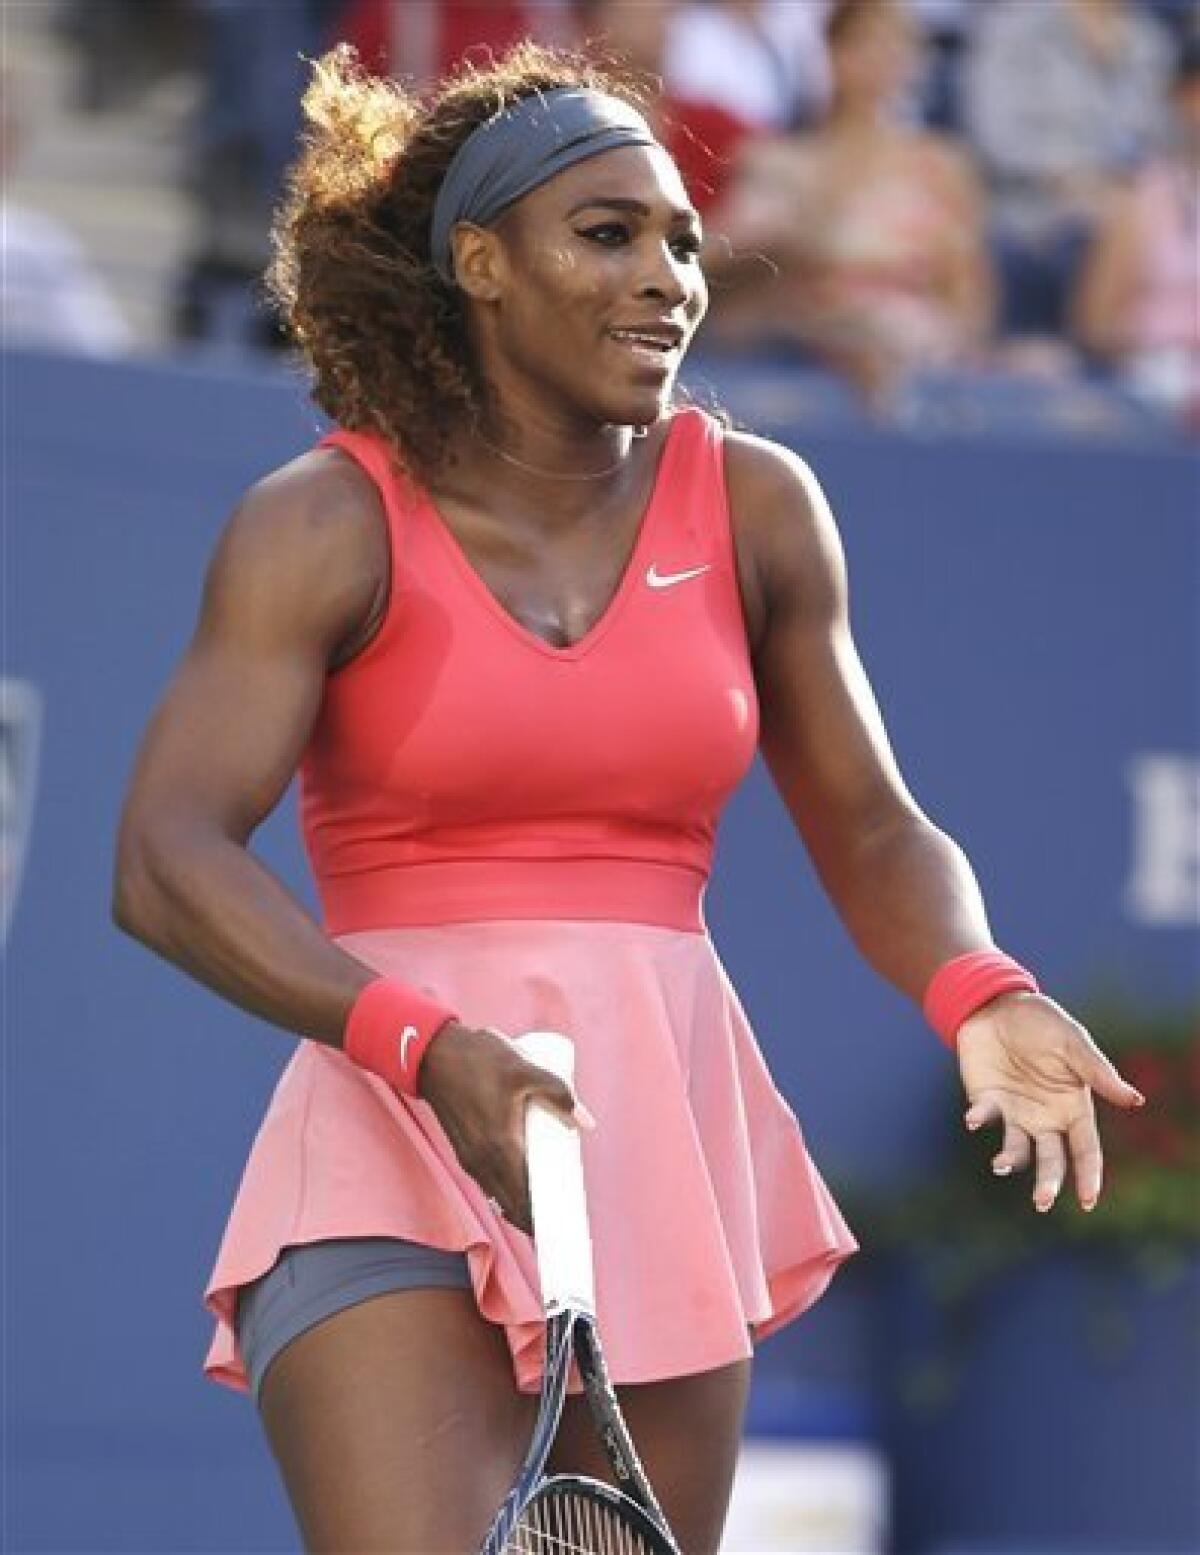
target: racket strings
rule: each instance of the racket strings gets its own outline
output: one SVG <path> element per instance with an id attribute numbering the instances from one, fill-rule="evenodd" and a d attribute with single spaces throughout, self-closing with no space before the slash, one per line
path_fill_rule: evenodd
<path id="1" fill-rule="evenodd" d="M 527 1507 L 505 1546 L 504 1555 L 655 1555 L 652 1547 L 637 1528 L 633 1527 L 615 1508 L 586 1495 L 572 1492 L 538 1499 Z"/>

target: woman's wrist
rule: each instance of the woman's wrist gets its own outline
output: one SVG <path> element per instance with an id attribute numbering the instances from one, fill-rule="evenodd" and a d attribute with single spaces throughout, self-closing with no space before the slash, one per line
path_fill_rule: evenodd
<path id="1" fill-rule="evenodd" d="M 366 984 L 357 996 L 346 1021 L 342 1051 L 358 1065 L 385 1080 L 400 1095 L 417 1096 L 418 1075 L 427 1049 L 447 1024 L 457 1019 L 453 1010 L 415 988 L 396 979 L 380 977 Z"/>
<path id="2" fill-rule="evenodd" d="M 995 947 L 955 956 L 940 967 L 930 979 L 923 998 L 923 1010 L 930 1025 L 949 1047 L 956 1047 L 958 1032 L 968 1018 L 1000 995 L 1017 992 L 1036 993 L 1040 991 L 1036 978 L 1022 965 Z"/>

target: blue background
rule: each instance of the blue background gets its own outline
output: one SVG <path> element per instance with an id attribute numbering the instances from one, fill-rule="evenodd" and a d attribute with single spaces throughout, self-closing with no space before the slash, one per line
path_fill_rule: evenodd
<path id="1" fill-rule="evenodd" d="M 199 1376 L 212 1325 L 199 1300 L 254 1131 L 293 1040 L 223 1004 L 119 935 L 108 921 L 114 823 L 140 732 L 191 630 L 205 561 L 223 518 L 248 483 L 311 442 L 318 422 L 299 382 L 269 371 L 78 364 L 15 356 L 5 360 L 5 673 L 35 682 L 44 699 L 44 744 L 31 847 L 9 948 L 4 1010 L 4 1331 L 8 1485 L 4 1548 L 19 1551 L 242 1551 L 299 1548 L 252 1406 Z M 1116 985 L 1154 1004 L 1182 1000 L 1195 982 L 1196 931 L 1134 924 L 1123 903 L 1132 858 L 1128 763 L 1140 753 L 1197 751 L 1197 462 L 1167 445 L 1101 446 L 1042 437 L 925 439 L 850 428 L 807 431 L 758 415 L 758 428 L 793 442 L 816 467 L 841 521 L 849 557 L 856 633 L 907 778 L 926 810 L 964 844 L 984 884 L 996 936 L 1069 1004 Z M 757 769 L 727 813 L 708 910 L 714 936 L 824 1172 L 837 1181 L 898 1184 L 935 1166 L 956 1100 L 953 1065 L 912 1009 L 858 960 L 823 898 L 770 784 Z M 816 1313 L 763 1350 L 755 1418 L 763 1428 L 790 1423 L 780 1400 L 820 1398 L 828 1429 L 873 1431 L 879 1295 L 848 1271 Z M 1183 1550 L 1190 1536 L 1180 1490 L 1165 1511 L 1149 1424 L 1160 1400 L 1147 1388 L 1131 1417 L 1110 1422 L 1114 1460 L 1130 1470 L 1129 1517 L 1078 1548 Z M 1057 1503 L 1015 1462 L 1007 1503 L 1029 1512 L 989 1524 L 1004 1548 L 1069 1547 L 1071 1533 L 1046 1510 Z M 303 894 L 308 895 L 289 804 L 260 833 L 255 846 Z M 1188 1416 L 1200 1402 L 1194 1349 L 1146 1361 Z M 970 1519 L 951 1497 L 908 1547 L 941 1550 L 970 1535 Z M 1083 1430 L 1100 1404 L 1081 1387 L 1055 1433 Z M 1189 1474 L 1187 1437 L 1176 1443 L 1172 1487 Z M 798 1402 L 791 1425 L 815 1426 Z"/>

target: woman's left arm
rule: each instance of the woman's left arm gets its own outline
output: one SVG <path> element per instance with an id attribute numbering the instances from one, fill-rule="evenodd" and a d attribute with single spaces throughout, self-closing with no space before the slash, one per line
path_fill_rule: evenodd
<path id="1" fill-rule="evenodd" d="M 828 894 L 860 951 L 878 972 L 920 1004 L 937 969 L 956 956 L 993 947 L 982 897 L 970 864 L 958 845 L 926 817 L 904 784 L 851 635 L 844 559 L 836 526 L 818 482 L 801 460 L 774 444 L 732 433 L 727 440 L 727 478 L 762 717 L 762 753 Z M 1064 1185 L 1069 1157 L 1080 1204 L 1091 1209 L 1101 1190 L 1102 1162 L 1091 1091 L 1123 1109 L 1143 1104 L 1140 1094 L 1123 1080 L 1080 1023 L 1041 993 L 999 994 L 963 1022 L 955 1037 L 968 1106 L 965 1125 L 1003 1124 L 1003 1143 L 992 1165 L 1000 1176 L 1036 1161 L 1034 1204 L 1049 1210 Z"/>

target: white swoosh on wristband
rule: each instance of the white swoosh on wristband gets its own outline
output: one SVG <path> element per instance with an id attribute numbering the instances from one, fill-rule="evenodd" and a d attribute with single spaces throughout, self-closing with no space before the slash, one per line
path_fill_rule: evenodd
<path id="1" fill-rule="evenodd" d="M 416 1026 L 408 1025 L 403 1028 L 400 1037 L 400 1051 L 399 1056 L 401 1069 L 407 1071 L 407 1053 L 410 1043 L 420 1035 Z"/>

